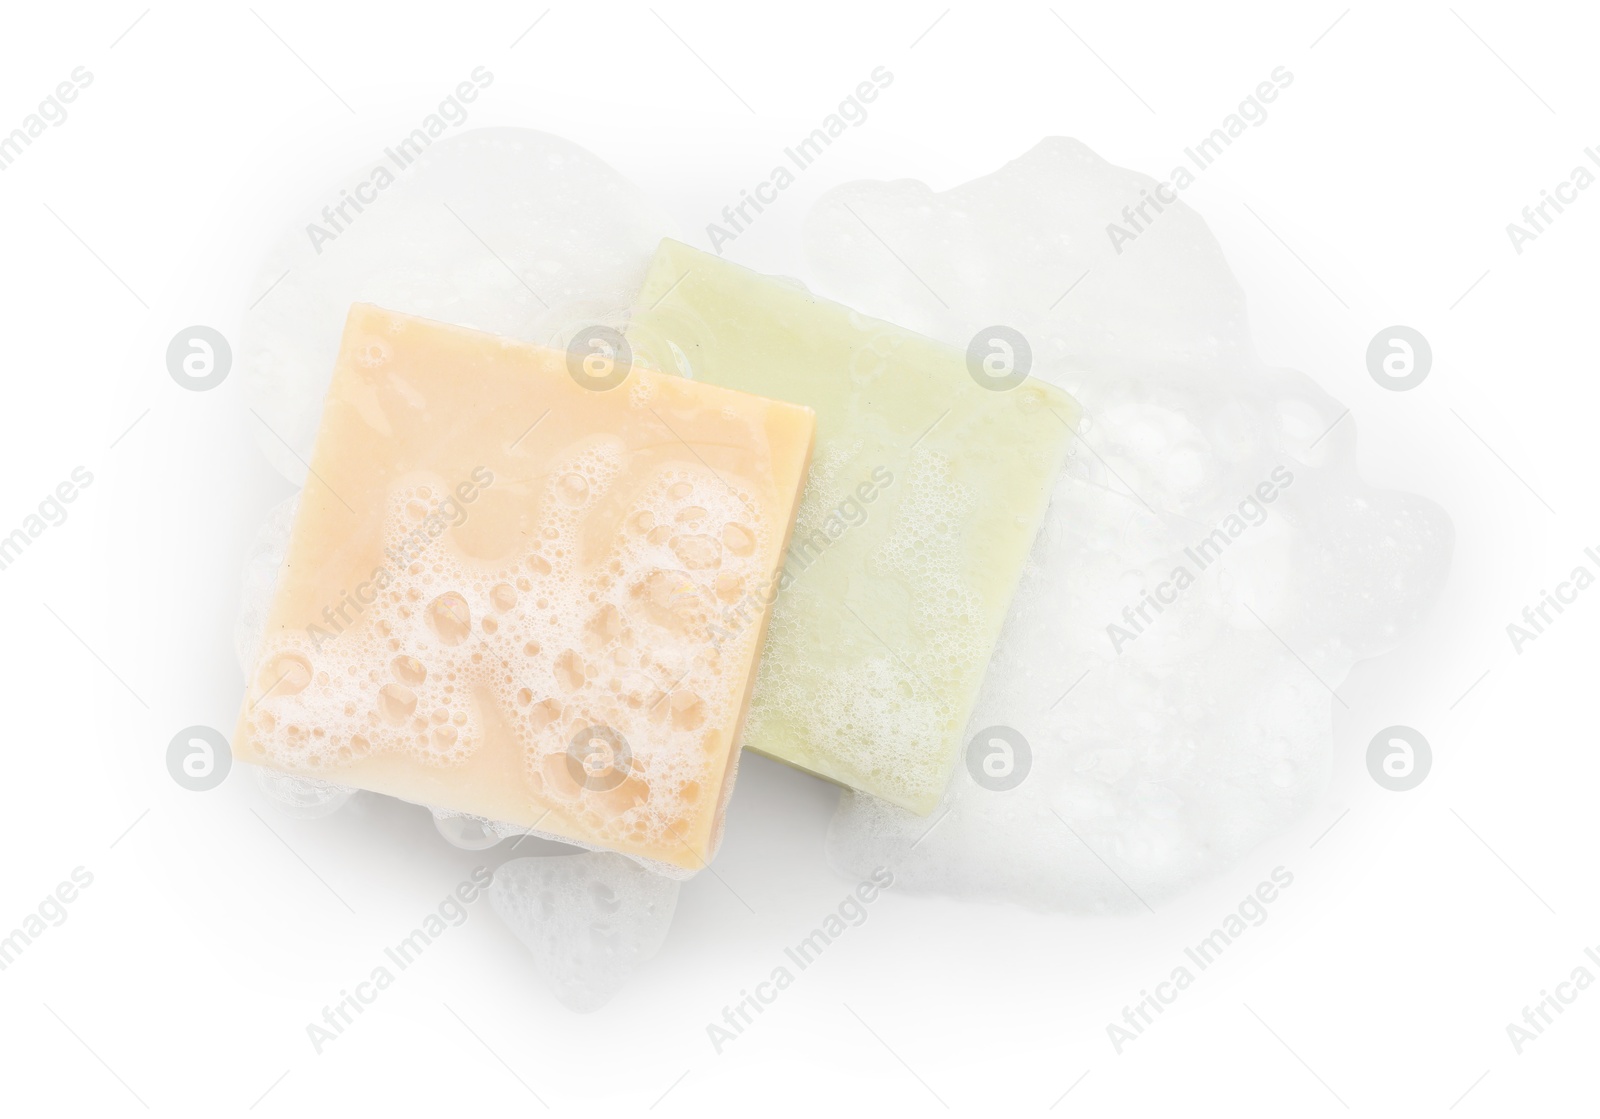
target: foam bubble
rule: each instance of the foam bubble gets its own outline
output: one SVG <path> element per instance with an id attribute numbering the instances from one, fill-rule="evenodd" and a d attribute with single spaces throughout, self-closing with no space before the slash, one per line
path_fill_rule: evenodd
<path id="1" fill-rule="evenodd" d="M 677 901 L 679 884 L 646 871 L 610 852 L 512 859 L 496 869 L 490 895 L 494 909 L 529 950 L 537 967 L 563 1005 L 580 1012 L 595 1011 L 608 1002 L 640 966 L 657 954 L 666 937 Z"/>
<path id="2" fill-rule="evenodd" d="M 339 810 L 353 797 L 357 790 L 331 782 L 285 774 L 265 767 L 248 766 L 257 789 L 284 815 L 302 819 L 322 818 Z"/>

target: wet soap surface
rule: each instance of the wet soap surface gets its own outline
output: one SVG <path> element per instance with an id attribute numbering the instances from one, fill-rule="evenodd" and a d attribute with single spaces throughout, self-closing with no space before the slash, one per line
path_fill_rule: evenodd
<path id="1" fill-rule="evenodd" d="M 715 643 L 707 635 L 719 606 L 764 587 L 783 547 L 805 470 L 814 421 L 803 408 L 638 370 L 609 392 L 579 384 L 561 353 L 360 305 L 352 307 L 304 491 L 242 711 L 234 750 L 241 759 L 692 870 L 711 856 L 737 759 L 737 741 L 765 618 Z"/>
<path id="2" fill-rule="evenodd" d="M 1077 408 L 1066 392 L 1031 380 L 1000 392 L 978 384 L 962 351 L 814 296 L 795 283 L 757 274 L 669 239 L 661 244 L 631 318 L 627 334 L 639 358 L 695 379 L 807 404 L 817 410 L 819 442 L 789 554 L 748 722 L 746 746 L 920 814 L 930 811 L 944 791 L 996 637 L 1070 439 Z"/>

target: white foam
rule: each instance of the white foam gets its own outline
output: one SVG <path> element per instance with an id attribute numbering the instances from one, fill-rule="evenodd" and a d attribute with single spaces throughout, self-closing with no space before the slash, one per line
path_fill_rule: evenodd
<path id="1" fill-rule="evenodd" d="M 1106 163 L 1076 141 L 1048 140 L 995 174 L 938 195 L 919 182 L 855 183 L 824 195 L 808 220 L 807 247 L 825 291 L 853 305 L 964 347 L 979 330 L 1000 322 L 1022 330 L 1034 350 L 1034 373 L 1073 393 L 1086 417 L 1008 618 L 967 735 L 998 724 L 1020 730 L 1032 752 L 1032 769 L 1016 789 L 990 792 L 960 764 L 941 807 L 925 820 L 863 795 L 844 793 L 827 841 L 832 862 L 852 877 L 890 865 L 900 888 L 999 898 L 1050 909 L 1134 908 L 1221 868 L 1301 815 L 1328 778 L 1334 688 L 1357 660 L 1383 653 L 1428 608 L 1448 564 L 1452 533 L 1448 518 L 1428 500 L 1365 486 L 1355 471 L 1355 421 L 1304 375 L 1261 367 L 1250 341 L 1242 294 L 1202 219 L 1182 203 L 1168 208 L 1118 256 L 1104 230 L 1153 180 Z M 1174 601 L 1158 610 L 1145 599 L 1166 584 Z M 1194 583 L 1175 591 L 1177 568 L 1188 568 Z M 1220 528 L 1200 560 L 1189 554 Z"/>
<path id="2" fill-rule="evenodd" d="M 372 754 L 401 753 L 427 768 L 447 770 L 467 762 L 483 740 L 477 695 L 487 695 L 517 736 L 531 799 L 559 804 L 603 842 L 671 846 L 676 820 L 697 810 L 722 775 L 721 755 L 707 752 L 708 735 L 734 721 L 742 694 L 726 688 L 728 665 L 745 656 L 755 631 L 736 634 L 728 646 L 704 641 L 723 605 L 760 589 L 759 557 L 774 529 L 706 467 L 660 471 L 642 492 L 627 498 L 612 493 L 620 468 L 620 449 L 604 441 L 573 449 L 547 478 L 538 540 L 492 572 L 463 562 L 445 536 L 430 541 L 421 530 L 449 490 L 441 481 L 417 478 L 391 495 L 383 573 L 365 607 L 331 603 L 317 631 L 275 633 L 262 647 L 247 715 L 253 739 L 275 768 L 300 775 L 331 774 Z M 583 788 L 570 773 L 569 745 L 585 727 L 606 727 L 637 746 L 614 788 Z M 587 518 L 621 499 L 625 532 L 605 561 L 586 568 L 576 562 Z"/>
<path id="3" fill-rule="evenodd" d="M 496 869 L 490 895 L 495 910 L 532 954 L 536 966 L 564 1005 L 579 1012 L 595 1011 L 608 1002 L 640 965 L 656 955 L 666 938 L 678 897 L 679 883 L 645 871 L 630 861 L 608 852 L 512 859 Z"/>

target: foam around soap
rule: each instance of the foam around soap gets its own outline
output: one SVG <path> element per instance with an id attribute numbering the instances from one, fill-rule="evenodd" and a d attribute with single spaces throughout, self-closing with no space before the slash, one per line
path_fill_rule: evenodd
<path id="1" fill-rule="evenodd" d="M 807 247 L 826 291 L 959 344 L 997 321 L 1016 327 L 1031 343 L 1035 375 L 1068 389 L 1085 408 L 1077 443 L 1055 491 L 965 734 L 969 749 L 931 823 L 865 795 L 843 794 L 827 840 L 831 861 L 850 876 L 887 864 L 906 889 L 962 894 L 1065 910 L 1138 909 L 1224 867 L 1301 816 L 1326 786 L 1331 760 L 1331 694 L 1357 661 L 1388 651 L 1430 606 L 1449 568 L 1451 522 L 1431 501 L 1366 485 L 1355 470 L 1355 419 L 1303 374 L 1263 367 L 1253 352 L 1240 289 L 1200 215 L 1178 202 L 1120 255 L 1109 248 L 1104 223 L 1155 184 L 1148 177 L 1108 164 L 1080 143 L 1050 139 L 996 173 L 940 194 L 915 181 L 850 184 L 823 197 L 808 220 Z M 1028 745 L 1026 759 L 1002 737 L 1009 730 Z M 1023 774 L 1011 788 L 993 774 Z M 907 269 L 949 304 L 943 308 Z"/>

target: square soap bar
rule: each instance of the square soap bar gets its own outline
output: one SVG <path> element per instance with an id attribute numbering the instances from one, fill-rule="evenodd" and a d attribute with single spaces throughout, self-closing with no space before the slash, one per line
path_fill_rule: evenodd
<path id="1" fill-rule="evenodd" d="M 1073 434 L 1079 409 L 1068 394 L 1032 378 L 1001 391 L 978 382 L 963 352 L 668 239 L 658 249 L 627 330 L 636 357 L 690 378 L 809 405 L 817 414 L 817 445 L 808 485 L 784 567 L 745 737 L 745 746 L 923 815 L 933 810 L 948 783 L 990 657 Z"/>
<path id="2" fill-rule="evenodd" d="M 764 608 L 737 634 L 712 635 L 724 604 L 761 599 L 784 550 L 806 473 L 816 420 L 809 409 L 637 368 L 594 382 L 595 365 L 569 366 L 567 354 L 357 304 L 349 315 L 256 670 L 249 682 L 233 748 L 238 759 L 512 824 L 583 845 L 694 870 L 715 852 L 766 622 Z"/>

